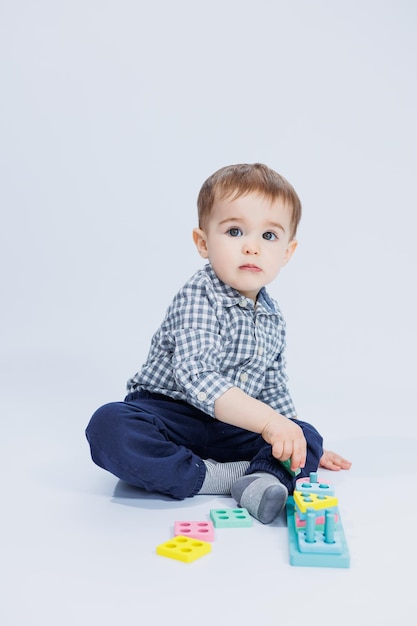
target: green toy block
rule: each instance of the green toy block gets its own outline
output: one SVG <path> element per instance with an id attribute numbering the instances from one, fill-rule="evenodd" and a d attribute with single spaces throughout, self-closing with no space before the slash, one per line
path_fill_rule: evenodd
<path id="1" fill-rule="evenodd" d="M 253 521 L 247 509 L 243 508 L 226 508 L 222 509 L 210 509 L 210 516 L 213 523 L 216 528 L 225 528 L 248 527 L 252 526 Z"/>
<path id="2" fill-rule="evenodd" d="M 280 461 L 280 462 L 286 469 L 290 474 L 294 476 L 298 476 L 301 472 L 300 468 L 297 468 L 295 471 L 291 470 L 291 459 L 289 459 L 285 461 Z"/>

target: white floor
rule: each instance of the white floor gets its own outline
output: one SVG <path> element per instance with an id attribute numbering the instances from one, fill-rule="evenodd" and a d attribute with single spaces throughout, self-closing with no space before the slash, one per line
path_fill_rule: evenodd
<path id="1" fill-rule="evenodd" d="M 350 569 L 302 568 L 289 565 L 286 521 L 280 518 L 267 527 L 255 521 L 251 529 L 217 529 L 211 553 L 189 564 L 156 555 L 156 546 L 172 537 L 174 520 L 208 520 L 209 509 L 234 505 L 232 498 L 202 496 L 180 502 L 149 495 L 124 485 L 91 463 L 83 431 L 91 409 L 89 399 L 80 404 L 76 397 L 48 399 L 35 393 L 30 399 L 5 401 L 2 411 L 3 430 L 1 460 L 3 466 L 1 555 L 2 585 L 1 626 L 73 626 L 143 623 L 146 615 L 151 623 L 216 624 L 287 624 L 301 621 L 312 626 L 328 623 L 380 626 L 412 622 L 415 618 L 416 508 L 416 437 L 367 439 L 360 437 L 327 443 L 353 460 L 350 472 L 325 474 L 335 485 L 351 556 Z"/>

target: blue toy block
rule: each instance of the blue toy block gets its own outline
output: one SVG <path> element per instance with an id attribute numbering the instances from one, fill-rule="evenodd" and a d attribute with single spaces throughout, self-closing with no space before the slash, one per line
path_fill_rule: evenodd
<path id="1" fill-rule="evenodd" d="M 325 543 L 324 538 L 324 533 L 319 531 L 316 534 L 314 542 L 307 542 L 305 532 L 298 532 L 298 548 L 300 552 L 304 553 L 327 554 L 342 554 L 343 548 L 338 530 L 334 534 L 334 543 Z"/>
<path id="2" fill-rule="evenodd" d="M 177 536 L 164 543 L 157 546 L 156 551 L 158 555 L 163 556 L 188 563 L 193 561 L 211 552 L 211 544 L 207 542 L 193 539 L 189 537 L 181 536 Z"/>
<path id="3" fill-rule="evenodd" d="M 306 526 L 303 531 L 298 530 L 298 548 L 300 552 L 313 553 L 334 553 L 341 554 L 342 548 L 339 534 L 335 527 L 335 514 L 330 510 L 326 510 L 325 515 L 325 521 L 323 530 L 318 531 L 316 523 L 316 512 L 310 508 L 307 512 Z"/>
<path id="4" fill-rule="evenodd" d="M 308 522 L 305 531 L 297 531 L 295 521 L 295 511 L 294 498 L 289 495 L 286 506 L 289 540 L 290 564 L 295 566 L 318 567 L 341 568 L 350 568 L 350 556 L 343 527 L 339 512 L 338 515 L 338 522 L 335 521 L 333 508 L 330 512 L 331 518 L 334 520 L 326 523 L 331 525 L 327 528 L 327 538 L 326 535 L 326 527 L 323 534 L 316 530 L 312 522 Z M 315 538 L 322 551 L 312 549 Z M 306 551 L 300 550 L 299 537 L 301 535 L 301 545 L 304 549 L 306 543 L 309 544 Z M 335 553 L 335 543 L 339 551 Z M 310 512 L 315 515 L 314 511 Z"/>
<path id="5" fill-rule="evenodd" d="M 243 508 L 226 508 L 222 509 L 210 509 L 210 516 L 216 528 L 225 528 L 248 527 L 252 526 L 253 521 L 247 509 Z"/>
<path id="6" fill-rule="evenodd" d="M 322 494 L 331 495 L 335 495 L 335 491 L 334 486 L 328 483 L 319 481 L 316 473 L 310 472 L 310 478 L 303 478 L 297 479 L 295 489 L 304 493 L 310 492 L 318 495 Z"/>

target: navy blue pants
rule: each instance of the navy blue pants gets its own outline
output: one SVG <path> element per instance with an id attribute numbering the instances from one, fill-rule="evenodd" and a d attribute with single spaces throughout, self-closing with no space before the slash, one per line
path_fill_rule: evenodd
<path id="1" fill-rule="evenodd" d="M 96 411 L 87 426 L 86 433 L 94 462 L 123 481 L 151 492 L 161 493 L 176 499 L 183 499 L 197 494 L 204 481 L 206 470 L 203 460 L 211 458 L 220 462 L 243 460 L 251 461 L 248 474 L 260 471 L 275 475 L 288 488 L 290 495 L 294 490 L 295 478 L 271 455 L 271 447 L 260 435 L 219 421 L 188 404 L 163 395 L 146 392 L 135 392 L 127 396 L 125 401 L 106 404 Z M 302 429 L 307 442 L 307 463 L 300 476 L 309 476 L 309 472 L 316 471 L 323 452 L 321 435 L 309 424 L 298 420 L 294 420 Z"/>

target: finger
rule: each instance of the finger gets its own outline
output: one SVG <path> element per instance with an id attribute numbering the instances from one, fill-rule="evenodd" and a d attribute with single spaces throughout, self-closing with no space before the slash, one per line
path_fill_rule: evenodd
<path id="1" fill-rule="evenodd" d="M 304 437 L 303 439 L 297 440 L 293 443 L 293 449 L 291 457 L 291 469 L 294 471 L 299 468 L 304 468 L 306 461 L 306 442 Z"/>
<path id="2" fill-rule="evenodd" d="M 326 469 L 328 469 L 334 471 L 340 471 L 341 467 L 339 465 L 332 461 L 328 461 L 327 466 L 326 464 Z"/>
<path id="3" fill-rule="evenodd" d="M 328 469 L 335 471 L 342 469 L 349 469 L 351 466 L 351 462 L 348 461 L 337 455 L 325 455 L 323 458 L 323 464 L 322 466 Z"/>
<path id="4" fill-rule="evenodd" d="M 348 469 L 351 467 L 352 463 L 346 459 L 345 459 L 342 457 L 341 457 L 337 460 L 339 460 L 339 464 L 342 469 Z"/>
<path id="5" fill-rule="evenodd" d="M 283 451 L 280 459 L 281 461 L 285 461 L 292 458 L 293 452 L 293 443 L 290 439 L 289 441 L 284 441 L 283 444 Z"/>
<path id="6" fill-rule="evenodd" d="M 335 462 L 330 458 L 327 455 L 325 458 L 324 456 L 320 462 L 320 467 L 330 470 L 334 471 L 338 471 L 341 469 L 340 465 Z"/>
<path id="7" fill-rule="evenodd" d="M 322 458 L 320 462 L 320 465 L 329 469 L 336 469 L 336 467 L 343 469 L 350 469 L 351 466 L 351 462 L 338 454 L 328 450 L 324 450 Z M 331 467 L 328 467 L 330 463 Z"/>
<path id="8" fill-rule="evenodd" d="M 283 442 L 281 441 L 275 441 L 272 447 L 272 455 L 279 460 L 286 460 L 282 458 L 284 447 Z"/>

